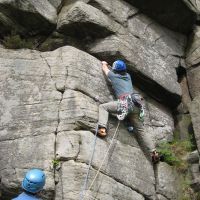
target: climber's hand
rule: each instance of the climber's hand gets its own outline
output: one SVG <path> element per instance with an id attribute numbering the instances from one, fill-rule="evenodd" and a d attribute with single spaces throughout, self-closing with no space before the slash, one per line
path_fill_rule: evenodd
<path id="1" fill-rule="evenodd" d="M 108 66 L 108 63 L 105 61 L 100 62 L 102 63 L 102 65 Z"/>
<path id="2" fill-rule="evenodd" d="M 105 74 L 108 75 L 109 70 L 110 71 L 108 67 L 108 63 L 106 61 L 102 61 L 102 69 Z"/>

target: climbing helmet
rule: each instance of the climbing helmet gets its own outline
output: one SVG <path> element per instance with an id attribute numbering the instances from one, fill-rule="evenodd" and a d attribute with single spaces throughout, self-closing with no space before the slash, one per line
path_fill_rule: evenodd
<path id="1" fill-rule="evenodd" d="M 26 191 L 34 194 L 42 190 L 45 184 L 45 179 L 46 179 L 45 175 L 43 171 L 39 169 L 31 169 L 31 170 L 27 172 L 22 182 L 22 188 Z"/>
<path id="2" fill-rule="evenodd" d="M 126 69 L 126 65 L 124 61 L 120 60 L 117 60 L 113 63 L 112 68 L 114 71 L 125 71 Z"/>

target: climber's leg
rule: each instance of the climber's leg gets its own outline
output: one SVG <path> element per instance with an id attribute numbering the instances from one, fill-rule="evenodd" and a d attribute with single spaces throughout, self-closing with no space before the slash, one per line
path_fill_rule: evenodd
<path id="1" fill-rule="evenodd" d="M 99 130 L 98 132 L 100 136 L 106 136 L 107 125 L 108 121 L 109 113 L 117 113 L 118 103 L 118 101 L 111 101 L 113 102 L 109 102 L 104 104 L 99 105 L 99 123 L 98 121 Z"/>
<path id="2" fill-rule="evenodd" d="M 128 117 L 129 117 L 130 122 L 134 128 L 135 128 L 137 133 L 137 137 L 139 141 L 140 144 L 144 150 L 145 154 L 149 155 L 147 156 L 151 155 L 152 161 L 156 160 L 158 156 L 159 156 L 157 152 L 156 153 L 155 145 L 152 139 L 148 133 L 144 131 L 144 127 L 143 122 L 139 119 L 139 115 L 140 109 L 136 107 L 134 107 L 134 111 L 131 113 L 130 113 Z"/>

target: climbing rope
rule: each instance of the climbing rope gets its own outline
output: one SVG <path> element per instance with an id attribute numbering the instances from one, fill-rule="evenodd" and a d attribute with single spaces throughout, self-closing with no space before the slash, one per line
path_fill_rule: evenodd
<path id="1" fill-rule="evenodd" d="M 89 175 L 89 173 L 93 159 L 95 150 L 96 143 L 98 130 L 98 124 L 97 124 L 95 132 L 95 137 L 93 143 L 93 149 L 91 157 L 89 163 L 86 176 L 84 182 L 82 190 L 80 194 L 80 198 L 79 199 L 81 200 L 85 198 L 83 198 L 84 194 L 84 190 L 85 191 L 87 187 L 87 183 Z"/>
<path id="2" fill-rule="evenodd" d="M 82 194 L 82 198 L 79 200 L 84 200 L 87 195 L 87 193 L 92 187 L 102 167 L 106 158 L 111 147 L 116 135 L 120 124 L 120 120 L 119 120 L 115 131 L 109 146 L 105 155 L 97 172 L 90 185 L 88 189 L 85 193 L 84 196 Z M 94 151 L 95 147 L 94 147 L 92 155 L 93 156 Z M 85 177 L 88 179 L 88 176 Z M 90 172 L 86 173 L 89 174 L 89 173 Z M 83 188 L 86 189 L 86 188 L 87 187 Z M 96 146 L 96 141 L 95 144 Z M 88 169 L 90 169 L 89 167 Z M 86 181 L 87 183 L 87 180 Z"/>

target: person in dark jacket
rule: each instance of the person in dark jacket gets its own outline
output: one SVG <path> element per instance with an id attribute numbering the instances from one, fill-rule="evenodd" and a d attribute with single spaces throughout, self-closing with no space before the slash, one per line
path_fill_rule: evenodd
<path id="1" fill-rule="evenodd" d="M 45 175 L 43 171 L 39 169 L 31 169 L 31 170 L 27 172 L 22 182 L 22 187 L 24 192 L 22 193 L 17 197 L 12 200 L 40 200 L 39 196 L 38 198 L 38 193 L 42 190 L 45 184 L 45 179 L 46 179 Z"/>
<path id="2" fill-rule="evenodd" d="M 110 70 L 106 61 L 102 61 L 102 69 L 105 74 L 111 83 L 117 100 L 102 104 L 99 107 L 98 135 L 104 138 L 107 134 L 107 125 L 108 121 L 109 113 L 117 114 L 118 120 L 123 120 L 127 115 L 131 124 L 136 130 L 138 137 L 142 142 L 144 148 L 148 154 L 150 153 L 153 162 L 155 163 L 159 160 L 159 156 L 155 148 L 155 145 L 152 140 L 148 133 L 144 131 L 143 123 L 141 119 L 144 114 L 144 109 L 141 102 L 141 98 L 139 94 L 134 90 L 132 83 L 131 76 L 127 73 L 126 66 L 125 62 L 121 60 L 116 60 L 112 66 L 112 70 Z"/>

